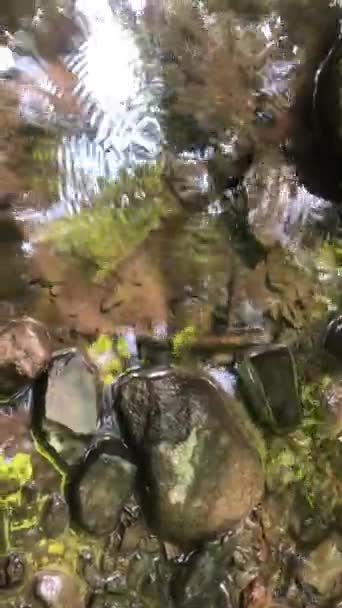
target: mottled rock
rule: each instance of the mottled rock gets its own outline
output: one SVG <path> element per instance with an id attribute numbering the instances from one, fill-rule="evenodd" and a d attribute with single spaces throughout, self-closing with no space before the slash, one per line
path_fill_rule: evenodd
<path id="1" fill-rule="evenodd" d="M 256 419 L 276 432 L 284 433 L 293 430 L 299 423 L 302 417 L 302 408 L 298 390 L 298 383 L 295 362 L 292 354 L 289 348 L 280 346 L 247 358 L 238 365 L 238 371 L 241 382 L 241 389 L 252 412 Z"/>
<path id="2" fill-rule="evenodd" d="M 22 319 L 14 320 L 5 327 L 1 329 L 0 336 L 0 397 L 7 399 L 17 392 L 25 387 L 31 381 L 46 367 L 50 360 L 51 356 L 51 342 L 48 332 L 42 324 L 28 317 L 23 317 Z"/>
<path id="3" fill-rule="evenodd" d="M 146 515 L 152 526 L 163 539 L 186 546 L 229 529 L 246 516 L 262 496 L 264 479 L 258 456 L 250 440 L 244 432 L 242 420 L 245 413 L 242 405 L 227 395 L 208 377 L 202 374 L 178 368 L 168 368 L 132 374 L 122 386 L 116 404 L 123 431 L 128 442 L 134 447 L 141 469 L 141 489 Z"/>
<path id="4" fill-rule="evenodd" d="M 46 501 L 42 510 L 41 519 L 41 526 L 46 536 L 50 538 L 54 538 L 62 534 L 67 527 L 69 522 L 69 511 L 68 506 L 64 498 L 60 495 L 54 492 Z"/>
<path id="5" fill-rule="evenodd" d="M 217 606 L 235 606 L 237 592 L 233 593 L 232 586 L 228 578 L 227 573 L 231 561 L 232 549 L 232 544 L 208 543 L 206 547 L 199 552 L 191 556 L 187 563 L 178 566 L 171 580 L 171 594 L 177 608 L 214 608 Z"/>
<path id="6" fill-rule="evenodd" d="M 301 577 L 303 582 L 313 587 L 326 597 L 337 590 L 337 583 L 341 581 L 342 569 L 342 546 L 341 537 L 337 535 L 333 535 L 328 539 L 324 541 L 310 553 L 304 563 Z M 341 584 L 339 586 L 341 591 Z"/>
<path id="7" fill-rule="evenodd" d="M 121 510 L 132 491 L 136 468 L 129 459 L 128 450 L 119 442 L 108 442 L 91 452 L 90 451 L 78 477 L 70 482 L 70 501 L 74 518 L 86 530 L 96 535 L 103 535 L 112 532 L 118 523 Z"/>
<path id="8" fill-rule="evenodd" d="M 77 579 L 60 571 L 47 571 L 38 572 L 35 578 L 34 583 L 34 595 L 43 602 L 44 608 L 85 608 L 85 602 L 84 595 L 81 590 L 80 585 Z"/>

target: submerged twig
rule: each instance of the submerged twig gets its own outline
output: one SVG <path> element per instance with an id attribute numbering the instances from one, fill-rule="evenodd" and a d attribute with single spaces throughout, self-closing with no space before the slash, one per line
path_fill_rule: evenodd
<path id="1" fill-rule="evenodd" d="M 271 337 L 269 333 L 261 328 L 245 328 L 243 329 L 230 330 L 224 334 L 220 335 L 210 334 L 206 335 L 194 336 L 189 340 L 184 348 L 191 352 L 198 352 L 202 351 L 209 352 L 225 352 L 234 350 L 238 348 L 245 348 L 262 345 L 266 345 L 271 343 Z M 172 337 L 154 337 L 146 335 L 137 336 L 137 343 L 138 347 L 146 347 L 155 348 L 159 350 L 172 350 L 173 346 L 173 341 Z"/>

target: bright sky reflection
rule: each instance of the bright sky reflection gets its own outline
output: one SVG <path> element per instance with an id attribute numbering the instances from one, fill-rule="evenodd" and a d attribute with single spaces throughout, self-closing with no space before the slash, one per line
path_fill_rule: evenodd
<path id="1" fill-rule="evenodd" d="M 44 221 L 78 210 L 82 204 L 90 202 L 100 191 L 100 182 L 103 178 L 114 180 L 122 167 L 134 167 L 136 163 L 157 159 L 160 149 L 160 125 L 157 117 L 160 85 L 158 81 L 146 83 L 144 68 L 134 33 L 122 23 L 119 15 L 111 8 L 110 0 L 76 0 L 75 8 L 87 33 L 85 41 L 77 51 L 65 59 L 65 67 L 77 77 L 74 94 L 80 103 L 81 120 L 83 132 L 72 135 L 66 132 L 60 145 L 57 157 L 59 172 L 58 200 L 46 211 L 39 214 L 39 220 Z M 137 13 L 144 9 L 143 0 L 131 0 L 131 7 Z"/>
<path id="2" fill-rule="evenodd" d="M 91 91 L 105 112 L 112 114 L 125 102 L 136 95 L 139 89 L 139 80 L 137 76 L 140 66 L 140 60 L 139 51 L 130 32 L 123 29 L 106 0 L 77 0 L 76 7 L 86 18 L 88 23 L 90 32 L 85 49 L 87 65 L 87 72 L 84 76 L 85 85 L 87 89 Z"/>

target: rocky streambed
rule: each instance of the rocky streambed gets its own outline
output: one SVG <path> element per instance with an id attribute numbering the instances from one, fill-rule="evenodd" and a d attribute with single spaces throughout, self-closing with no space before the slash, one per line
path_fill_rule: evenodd
<path id="1" fill-rule="evenodd" d="M 341 195 L 341 2 L 294 0 L 119 1 L 11 0 L 0 5 L 0 602 L 2 608 L 340 608 L 342 604 L 342 472 Z"/>
<path id="2" fill-rule="evenodd" d="M 2 447 L 0 475 L 1 521 L 1 605 L 8 607 L 125 607 L 270 606 L 339 605 L 342 559 L 339 539 L 341 450 L 339 440 L 340 408 L 338 364 L 339 321 L 334 322 L 311 354 L 310 365 L 303 361 L 303 344 L 293 352 L 287 347 L 274 347 L 246 357 L 226 369 L 179 361 L 164 367 L 141 362 L 123 372 L 103 389 L 98 369 L 88 352 L 74 349 L 52 353 L 47 331 L 37 322 L 22 317 L 1 332 L 0 348 L 9 353 L 1 368 L 2 385 L 8 387 L 1 408 L 1 441 Z M 37 363 L 34 369 L 23 365 L 23 353 Z M 308 381 L 316 361 L 315 378 Z"/>

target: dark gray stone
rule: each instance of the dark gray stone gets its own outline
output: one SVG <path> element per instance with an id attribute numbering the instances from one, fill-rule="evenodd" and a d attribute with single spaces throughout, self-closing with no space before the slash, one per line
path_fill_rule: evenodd
<path id="1" fill-rule="evenodd" d="M 77 479 L 71 481 L 70 496 L 74 517 L 84 529 L 93 534 L 98 535 L 108 534 L 116 528 L 123 507 L 132 492 L 136 471 L 136 467 L 126 457 L 124 446 L 114 443 L 110 445 L 108 441 L 108 445 L 104 445 L 101 450 L 97 449 L 90 453 Z"/>
<path id="2" fill-rule="evenodd" d="M 238 372 L 241 380 L 240 387 L 243 394 L 246 398 L 246 402 L 255 418 L 255 419 L 276 432 L 281 433 L 293 431 L 302 419 L 302 407 L 298 390 L 298 383 L 295 363 L 292 353 L 288 347 L 279 346 L 247 358 L 238 365 Z"/>
<path id="3" fill-rule="evenodd" d="M 42 510 L 41 521 L 41 526 L 47 537 L 54 538 L 62 534 L 69 524 L 69 511 L 68 506 L 65 500 L 61 495 L 55 493 L 47 499 Z"/>

